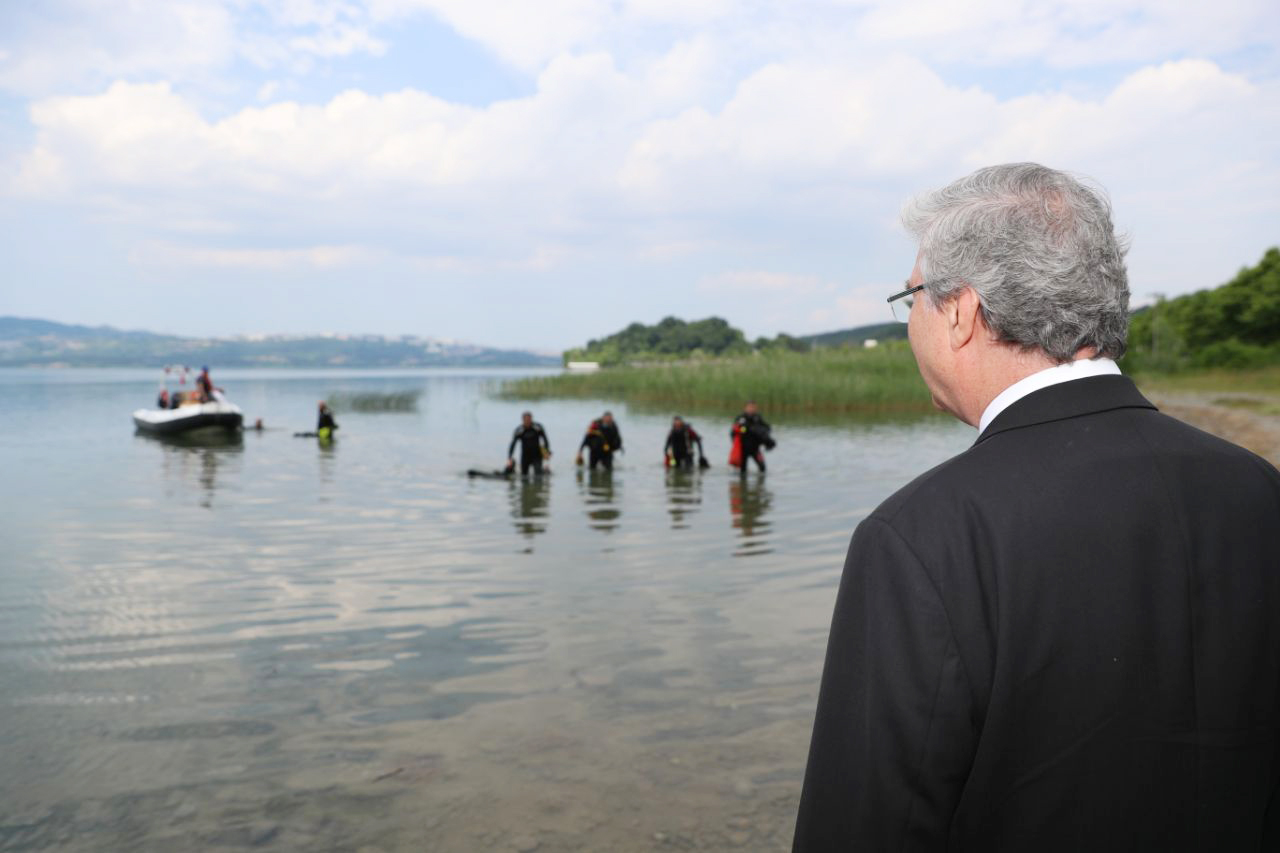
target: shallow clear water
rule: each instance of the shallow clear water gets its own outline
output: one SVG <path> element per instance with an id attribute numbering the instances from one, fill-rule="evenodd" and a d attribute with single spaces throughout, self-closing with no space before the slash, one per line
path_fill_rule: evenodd
<path id="1" fill-rule="evenodd" d="M 142 371 L 0 371 L 0 849 L 617 850 L 788 849 L 831 607 L 848 537 L 859 519 L 895 488 L 970 443 L 973 432 L 950 421 L 812 425 L 771 416 L 779 443 L 766 476 L 737 477 L 726 468 L 727 422 L 689 413 L 716 467 L 700 474 L 670 474 L 660 464 L 667 419 L 613 404 L 627 448 L 612 475 L 575 471 L 572 451 L 602 402 L 544 402 L 531 406 L 551 438 L 553 475 L 537 482 L 468 480 L 466 468 L 499 468 L 522 406 L 487 393 L 509 371 L 215 372 L 215 381 L 267 430 L 220 444 L 177 444 L 135 435 L 128 415 L 154 398 L 154 374 Z M 329 448 L 291 434 L 313 428 L 315 402 L 336 392 L 422 390 L 415 413 L 338 413 L 339 437 Z"/>

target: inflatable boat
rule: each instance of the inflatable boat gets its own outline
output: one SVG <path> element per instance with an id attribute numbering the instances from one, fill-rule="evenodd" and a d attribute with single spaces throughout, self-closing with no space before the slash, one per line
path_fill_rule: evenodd
<path id="1" fill-rule="evenodd" d="M 242 427 L 243 415 L 239 407 L 224 400 L 217 400 L 204 403 L 185 404 L 173 409 L 141 409 L 133 412 L 133 420 L 138 431 L 154 434 L 175 434 L 198 430 L 238 430 Z"/>

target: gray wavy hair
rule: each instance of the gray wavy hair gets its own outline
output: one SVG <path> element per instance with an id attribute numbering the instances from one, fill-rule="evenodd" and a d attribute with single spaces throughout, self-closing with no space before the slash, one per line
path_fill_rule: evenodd
<path id="1" fill-rule="evenodd" d="M 1031 162 L 986 167 L 941 189 L 912 199 L 902 210 L 902 223 L 919 243 L 925 288 L 933 305 L 940 305 L 968 285 L 976 291 L 985 321 L 1001 341 L 1042 351 L 1059 363 L 1071 362 L 1081 348 L 1094 347 L 1099 355 L 1118 359 L 1126 351 L 1129 293 L 1124 257 L 1127 243 L 1114 232 L 1109 201 L 1102 188 L 1087 186 L 1081 179 Z"/>

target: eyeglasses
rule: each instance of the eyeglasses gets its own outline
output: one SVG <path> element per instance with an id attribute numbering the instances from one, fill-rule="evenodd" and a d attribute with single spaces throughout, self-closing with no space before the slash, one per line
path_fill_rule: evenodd
<path id="1" fill-rule="evenodd" d="M 914 302 L 913 294 L 924 289 L 926 285 L 922 284 L 912 287 L 907 280 L 908 288 L 891 296 L 887 300 L 896 321 L 903 323 L 908 323 L 912 306 Z"/>

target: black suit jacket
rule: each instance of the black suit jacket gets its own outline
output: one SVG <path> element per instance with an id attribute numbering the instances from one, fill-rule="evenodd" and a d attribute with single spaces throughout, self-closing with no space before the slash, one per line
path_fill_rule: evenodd
<path id="1" fill-rule="evenodd" d="M 969 450 L 916 479 L 877 508 L 855 531 L 838 593 L 795 837 L 797 851 L 1252 851 L 1280 849 L 1280 754 L 1280 475 L 1266 460 L 1157 412 L 1125 376 L 1074 380 L 1032 393 L 1002 412 Z"/>

